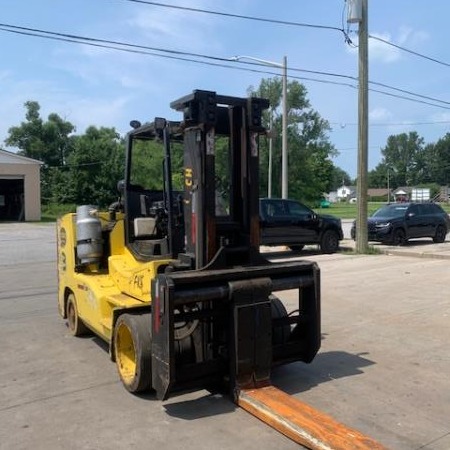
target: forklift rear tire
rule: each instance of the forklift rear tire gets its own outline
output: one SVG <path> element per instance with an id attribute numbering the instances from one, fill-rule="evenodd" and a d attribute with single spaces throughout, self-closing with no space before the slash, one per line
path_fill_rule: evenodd
<path id="1" fill-rule="evenodd" d="M 85 325 L 78 315 L 78 311 L 75 296 L 72 292 L 68 295 L 66 307 L 67 319 L 68 326 L 70 333 L 74 336 L 80 336 L 85 335 L 89 333 L 89 329 Z"/>
<path id="2" fill-rule="evenodd" d="M 120 378 L 125 388 L 132 393 L 137 393 L 146 391 L 151 388 L 152 378 L 151 355 L 151 313 L 144 314 L 122 314 L 118 319 L 114 328 L 114 347 L 116 364 Z"/>

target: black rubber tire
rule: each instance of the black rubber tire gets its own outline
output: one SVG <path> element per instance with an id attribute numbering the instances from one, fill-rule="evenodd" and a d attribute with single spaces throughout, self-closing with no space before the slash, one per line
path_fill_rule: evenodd
<path id="1" fill-rule="evenodd" d="M 130 314 L 126 313 L 119 316 L 114 328 L 114 347 L 116 364 L 120 378 L 125 388 L 132 393 L 137 393 L 146 391 L 150 389 L 152 384 L 151 341 L 151 313 L 139 314 Z"/>
<path id="2" fill-rule="evenodd" d="M 396 246 L 400 246 L 404 245 L 407 241 L 406 237 L 405 232 L 402 228 L 398 228 L 393 231 L 392 240 L 392 244 Z"/>
<path id="3" fill-rule="evenodd" d="M 300 244 L 296 245 L 289 245 L 289 248 L 294 252 L 298 252 L 298 253 L 302 251 L 304 247 L 304 245 L 303 244 Z"/>
<path id="4" fill-rule="evenodd" d="M 447 232 L 446 228 L 443 225 L 439 225 L 436 230 L 435 236 L 433 238 L 433 242 L 436 243 L 441 243 L 445 241 Z"/>
<path id="5" fill-rule="evenodd" d="M 272 345 L 281 345 L 288 342 L 290 336 L 291 330 L 290 326 L 288 323 L 287 325 L 272 327 Z M 271 303 L 271 311 L 272 319 L 276 319 L 283 318 L 288 316 L 287 311 L 284 305 L 279 298 L 272 294 L 270 295 Z"/>
<path id="6" fill-rule="evenodd" d="M 68 328 L 70 333 L 74 336 L 82 336 L 90 333 L 90 330 L 88 329 L 80 318 L 78 312 L 75 295 L 71 292 L 68 296 L 66 306 L 66 311 Z"/>
<path id="7" fill-rule="evenodd" d="M 337 252 L 339 249 L 339 237 L 338 233 L 334 230 L 329 229 L 324 232 L 321 238 L 320 245 L 321 251 L 324 253 L 328 254 Z"/>

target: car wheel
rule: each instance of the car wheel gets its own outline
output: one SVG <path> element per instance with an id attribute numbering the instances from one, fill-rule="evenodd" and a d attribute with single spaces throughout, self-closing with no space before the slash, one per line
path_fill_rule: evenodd
<path id="1" fill-rule="evenodd" d="M 447 231 L 443 225 L 439 225 L 436 230 L 435 236 L 433 238 L 433 242 L 436 243 L 440 243 L 444 242 L 446 237 Z"/>
<path id="2" fill-rule="evenodd" d="M 320 243 L 320 247 L 322 252 L 325 253 L 335 253 L 339 248 L 339 236 L 337 232 L 333 230 L 326 230 L 323 234 Z"/>
<path id="3" fill-rule="evenodd" d="M 305 245 L 290 245 L 289 248 L 294 252 L 301 252 L 303 250 L 304 246 Z"/>
<path id="4" fill-rule="evenodd" d="M 406 236 L 404 230 L 400 228 L 397 229 L 393 231 L 392 244 L 396 246 L 400 246 L 405 244 L 407 240 L 406 241 Z"/>

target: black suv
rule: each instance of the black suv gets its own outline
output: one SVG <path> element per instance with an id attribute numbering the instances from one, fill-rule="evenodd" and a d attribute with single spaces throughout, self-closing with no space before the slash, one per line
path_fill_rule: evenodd
<path id="1" fill-rule="evenodd" d="M 269 246 L 285 245 L 295 251 L 301 251 L 305 244 L 319 244 L 323 253 L 335 253 L 339 248 L 339 241 L 343 239 L 343 233 L 340 219 L 329 215 L 319 215 L 306 206 L 294 200 L 267 198 L 262 198 L 260 204 L 261 244 Z"/>
<path id="2" fill-rule="evenodd" d="M 448 214 L 438 205 L 433 203 L 397 203 L 384 206 L 375 212 L 372 216 L 368 218 L 368 240 L 397 245 L 404 245 L 409 239 L 427 237 L 432 238 L 434 243 L 440 243 L 445 241 L 447 232 L 450 228 L 450 222 Z M 355 222 L 351 230 L 351 237 L 355 240 Z"/>

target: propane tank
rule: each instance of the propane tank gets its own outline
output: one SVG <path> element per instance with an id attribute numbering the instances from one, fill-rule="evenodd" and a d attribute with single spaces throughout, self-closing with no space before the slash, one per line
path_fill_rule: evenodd
<path id="1" fill-rule="evenodd" d="M 102 256 L 103 245 L 102 240 L 102 233 L 101 222 L 98 216 L 98 211 L 96 207 L 91 205 L 78 206 L 76 212 L 77 246 L 77 255 L 80 260 L 81 264 L 99 263 Z"/>

